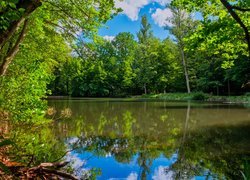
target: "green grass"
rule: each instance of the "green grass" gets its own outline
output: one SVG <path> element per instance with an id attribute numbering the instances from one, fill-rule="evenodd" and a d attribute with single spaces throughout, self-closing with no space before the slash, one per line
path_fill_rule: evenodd
<path id="1" fill-rule="evenodd" d="M 141 98 L 146 98 L 159 99 L 173 101 L 184 101 L 191 100 L 204 101 L 215 102 L 219 102 L 238 103 L 250 103 L 250 95 L 249 93 L 241 96 L 216 96 L 200 92 L 197 92 L 193 93 L 189 93 L 191 94 L 185 93 L 172 93 L 158 94 L 154 94 L 142 95 Z"/>

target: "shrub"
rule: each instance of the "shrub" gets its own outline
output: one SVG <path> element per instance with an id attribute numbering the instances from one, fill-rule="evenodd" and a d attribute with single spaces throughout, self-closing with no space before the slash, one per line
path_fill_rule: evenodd
<path id="1" fill-rule="evenodd" d="M 207 99 L 208 99 L 208 97 L 205 93 L 201 92 L 198 92 L 194 94 L 192 98 L 192 100 L 196 100 L 203 101 Z"/>

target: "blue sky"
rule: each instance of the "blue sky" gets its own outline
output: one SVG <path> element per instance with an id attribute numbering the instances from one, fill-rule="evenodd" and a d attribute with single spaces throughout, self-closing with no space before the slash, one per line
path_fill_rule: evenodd
<path id="1" fill-rule="evenodd" d="M 165 39 L 169 34 L 167 30 L 164 30 L 164 26 L 169 23 L 165 20 L 171 16 L 171 11 L 165 6 L 172 0 L 122 0 L 124 1 L 115 0 L 116 4 L 116 7 L 122 8 L 123 12 L 118 15 L 111 20 L 107 22 L 105 26 L 99 30 L 99 34 L 107 39 L 111 39 L 119 33 L 122 32 L 131 32 L 136 38 L 136 34 L 140 28 L 140 21 L 143 14 L 147 15 L 149 21 L 152 27 L 153 32 L 155 36 L 161 39 Z"/>

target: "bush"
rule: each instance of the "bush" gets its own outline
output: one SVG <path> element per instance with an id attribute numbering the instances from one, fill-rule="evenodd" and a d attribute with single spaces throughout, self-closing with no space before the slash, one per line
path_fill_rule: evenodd
<path id="1" fill-rule="evenodd" d="M 208 97 L 205 93 L 201 92 L 198 92 L 194 94 L 192 98 L 192 100 L 196 100 L 203 101 L 207 99 L 208 99 Z"/>

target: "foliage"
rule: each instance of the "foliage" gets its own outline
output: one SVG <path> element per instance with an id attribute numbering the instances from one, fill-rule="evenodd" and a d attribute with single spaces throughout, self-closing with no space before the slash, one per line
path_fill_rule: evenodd
<path id="1" fill-rule="evenodd" d="M 155 98 L 164 100 L 175 101 L 182 101 L 191 100 L 192 98 L 192 93 L 165 93 L 163 94 L 157 94 L 143 95 L 142 98 Z"/>
<path id="2" fill-rule="evenodd" d="M 99 96 L 107 96 L 122 97 L 134 94 L 140 94 L 144 91 L 155 92 L 173 91 L 177 89 L 181 89 L 179 84 L 175 82 L 182 77 L 182 73 L 178 59 L 177 47 L 173 41 L 169 39 L 162 41 L 154 37 L 151 32 L 146 16 L 142 20 L 142 28 L 138 34 L 140 37 L 142 43 L 135 41 L 132 34 L 124 32 L 119 34 L 111 41 L 104 40 L 99 38 L 92 42 L 87 43 L 83 43 L 80 38 L 74 49 L 77 55 L 77 56 L 70 59 L 56 69 L 55 74 L 56 78 L 49 86 L 49 87 L 54 95 L 90 96 L 98 97 Z"/>
<path id="3" fill-rule="evenodd" d="M 13 142 L 11 140 L 7 139 L 4 139 L 1 135 L 0 137 L 0 149 L 7 146 L 12 145 L 13 145 Z M 2 169 L 4 173 L 10 174 L 11 173 L 8 167 L 0 161 L 0 169 Z"/>
<path id="4" fill-rule="evenodd" d="M 55 134 L 51 130 L 49 124 L 37 125 L 29 123 L 21 124 L 15 123 L 15 130 L 11 131 L 10 137 L 15 145 L 11 150 L 10 153 L 15 154 L 14 160 L 21 162 L 25 164 L 29 164 L 29 166 L 35 166 L 41 163 L 46 162 L 52 162 L 56 161 L 61 158 L 62 158 L 66 150 L 64 143 L 60 143 L 56 137 L 55 139 Z"/>
<path id="5" fill-rule="evenodd" d="M 69 49 L 61 36 L 56 36 L 56 34 L 53 30 L 46 27 L 38 20 L 37 21 L 37 16 L 43 17 L 45 15 L 43 11 L 38 11 L 33 17 L 33 27 L 27 35 L 25 40 L 22 45 L 20 53 L 16 56 L 15 61 L 9 68 L 8 76 L 1 76 L 1 95 L 3 98 L 1 106 L 6 110 L 12 112 L 12 118 L 19 120 L 27 120 L 32 119 L 33 114 L 40 116 L 44 114 L 43 110 L 45 107 L 45 103 L 40 99 L 45 97 L 47 93 L 47 85 L 53 78 L 52 74 L 53 68 L 57 65 L 59 61 L 63 61 L 69 57 Z"/>
<path id="6" fill-rule="evenodd" d="M 24 12 L 24 9 L 16 7 L 18 1 L 16 0 L 2 0 L 0 3 L 0 12 L 4 12 L 5 13 L 1 13 L 0 19 L 1 18 L 0 28 L 0 32 L 7 29 L 10 26 L 11 22 L 16 20 L 20 18 L 20 16 L 22 16 Z"/>
<path id="7" fill-rule="evenodd" d="M 192 34 L 189 39 L 189 42 L 192 42 L 191 45 L 195 45 L 191 48 L 194 52 L 196 50 L 205 51 L 210 54 L 216 55 L 221 54 L 224 62 L 224 68 L 230 68 L 233 64 L 232 62 L 236 59 L 239 54 L 247 55 L 247 45 L 244 41 L 244 33 L 242 29 L 227 11 L 227 10 L 219 0 L 213 1 L 192 1 L 180 0 L 176 0 L 171 3 L 176 6 L 180 6 L 186 9 L 191 12 L 200 12 L 202 16 L 202 20 L 200 21 L 199 25 L 196 30 L 196 33 Z M 242 20 L 246 24 L 247 28 L 250 25 L 248 21 L 249 12 L 238 12 Z M 244 5 L 245 1 L 238 1 L 234 2 L 234 6 L 247 7 L 247 4 Z"/>
<path id="8" fill-rule="evenodd" d="M 10 28 L 12 28 L 24 19 L 29 19 L 28 31 L 25 35 L 24 41 L 19 44 L 19 53 L 15 56 L 13 61 L 8 68 L 7 75 L 0 77 L 0 103 L 1 109 L 11 112 L 12 118 L 20 121 L 24 120 L 39 119 L 44 115 L 44 110 L 46 106 L 46 102 L 40 99 L 45 98 L 50 92 L 47 88 L 48 84 L 56 77 L 53 74 L 55 69 L 66 68 L 70 71 L 68 67 L 62 66 L 61 63 L 68 63 L 72 58 L 71 53 L 77 38 L 81 35 L 85 37 L 92 37 L 96 33 L 98 28 L 115 14 L 118 10 L 114 8 L 114 4 L 113 0 L 91 1 L 72 1 L 71 3 L 64 1 L 43 1 L 40 8 L 34 7 L 37 10 L 27 15 L 27 10 L 33 1 L 28 2 L 18 1 L 1 1 L 0 15 L 2 20 L 0 24 L 0 35 L 9 35 L 6 42 L 4 41 L 2 49 L 2 41 L 1 37 L 0 62 L 2 65 L 10 49 L 14 47 L 21 30 L 13 30 L 14 34 L 10 34 Z M 69 87 L 67 86 L 66 90 L 69 95 Z M 41 116 L 38 118 L 33 118 L 33 116 Z M 22 27 L 22 22 L 18 26 Z M 25 11 L 22 7 L 27 8 Z M 63 88 L 62 92 L 66 92 Z M 95 8 L 97 6 L 100 8 Z"/>
<path id="9" fill-rule="evenodd" d="M 198 92 L 194 94 L 192 98 L 192 100 L 196 100 L 203 101 L 208 99 L 208 96 L 205 94 L 201 92 Z"/>

